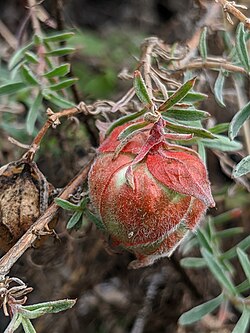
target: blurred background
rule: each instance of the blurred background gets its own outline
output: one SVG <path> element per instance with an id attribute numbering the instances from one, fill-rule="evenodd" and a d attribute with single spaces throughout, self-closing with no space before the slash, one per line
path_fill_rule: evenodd
<path id="1" fill-rule="evenodd" d="M 78 298 L 77 304 L 70 310 L 56 315 L 46 315 L 34 321 L 37 332 L 64 333 L 68 332 L 81 333 L 158 333 L 215 332 L 208 324 L 200 323 L 190 327 L 178 327 L 177 320 L 183 312 L 196 305 L 217 295 L 220 291 L 217 283 L 206 268 L 198 271 L 185 269 L 180 265 L 181 251 L 177 250 L 171 259 L 162 259 L 151 267 L 133 271 L 126 268 L 134 256 L 125 251 L 110 253 L 101 235 L 91 223 L 83 230 L 69 232 L 64 228 L 70 215 L 62 211 L 56 229 L 59 239 L 49 237 L 39 248 L 28 250 L 11 271 L 11 276 L 17 276 L 35 289 L 28 297 L 28 304 L 65 298 Z M 118 100 L 130 86 L 130 82 L 120 80 L 117 75 L 124 69 L 134 70 L 139 57 L 141 44 L 145 38 L 154 35 L 159 37 L 170 44 L 177 42 L 185 44 L 191 38 L 207 12 L 207 8 L 213 1 L 193 0 L 115 0 L 46 0 L 41 2 L 42 27 L 44 31 L 73 30 L 76 34 L 68 43 L 77 49 L 71 59 L 73 74 L 79 78 L 77 85 L 77 99 L 92 102 L 97 99 L 107 99 Z M 53 185 L 60 188 L 64 187 L 86 162 L 92 147 L 98 147 L 98 133 L 90 120 L 90 125 L 93 130 L 92 139 L 80 120 L 79 124 L 73 120 L 66 121 L 55 131 L 49 132 L 40 149 L 37 160 L 39 167 Z M 23 0 L 0 1 L 0 38 L 1 76 L 6 74 L 6 63 L 15 49 L 27 43 L 32 35 L 32 29 L 27 8 L 27 2 Z M 0 111 L 0 166 L 21 157 L 23 151 L 6 140 L 9 134 L 24 143 L 31 143 L 31 138 L 25 130 L 24 120 L 27 110 L 25 103 L 16 104 L 12 100 L 12 109 L 6 113 Z M 227 223 L 244 226 L 245 232 L 249 233 L 249 196 L 244 191 L 237 195 L 237 200 L 224 195 L 217 204 L 216 210 L 208 213 L 217 215 L 231 209 L 240 207 L 243 211 L 242 218 L 232 219 Z M 208 165 L 214 190 L 230 187 L 233 182 L 221 169 L 218 157 L 208 152 Z M 219 123 L 229 121 L 237 109 L 233 101 L 226 110 L 218 106 L 212 97 L 202 105 L 202 109 L 211 113 Z M 214 28 L 209 39 L 210 51 L 215 54 L 221 52 L 220 32 Z M 4 331 L 8 321 L 0 311 L 0 332 Z M 231 332 L 232 327 L 229 323 L 221 332 Z M 230 93 L 224 96 L 228 102 L 231 98 Z M 211 94 L 210 87 L 206 87 L 205 93 Z M 231 245 L 224 243 L 225 248 Z M 216 15 L 221 16 L 221 10 Z"/>

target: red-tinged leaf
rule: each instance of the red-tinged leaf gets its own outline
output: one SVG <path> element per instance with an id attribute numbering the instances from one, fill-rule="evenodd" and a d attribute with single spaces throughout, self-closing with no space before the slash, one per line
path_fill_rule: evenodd
<path id="1" fill-rule="evenodd" d="M 132 123 L 128 123 L 114 129 L 108 137 L 104 140 L 99 149 L 99 152 L 115 152 L 116 148 L 117 148 L 121 141 L 119 141 L 118 137 L 122 131 L 128 127 Z M 135 138 L 132 138 L 122 150 L 122 152 L 137 154 L 147 139 L 148 135 L 144 132 L 141 132 L 137 134 Z"/>
<path id="2" fill-rule="evenodd" d="M 205 166 L 199 158 L 185 152 L 175 152 L 159 149 L 156 153 L 147 155 L 147 166 L 152 175 L 159 181 L 171 189 L 177 192 L 193 196 L 203 201 L 208 207 L 214 207 L 215 205 L 211 192 L 206 170 Z"/>

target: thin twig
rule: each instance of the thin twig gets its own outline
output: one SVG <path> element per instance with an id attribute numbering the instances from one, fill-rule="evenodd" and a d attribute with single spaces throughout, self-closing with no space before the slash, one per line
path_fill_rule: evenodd
<path id="1" fill-rule="evenodd" d="M 215 2 L 219 3 L 223 8 L 224 11 L 231 14 L 244 24 L 246 28 L 250 30 L 250 18 L 246 17 L 237 7 L 245 9 L 247 9 L 246 7 L 241 5 L 237 5 L 234 1 L 220 0 L 215 0 Z"/>
<path id="2" fill-rule="evenodd" d="M 216 69 L 220 69 L 222 68 L 229 71 L 238 73 L 247 74 L 248 74 L 246 70 L 243 68 L 239 66 L 234 65 L 226 62 L 206 61 L 199 61 L 195 60 L 195 61 L 188 64 L 182 67 L 175 69 L 178 71 L 183 71 L 189 69 L 198 69 L 205 68 Z"/>
<path id="3" fill-rule="evenodd" d="M 39 148 L 40 143 L 50 127 L 55 127 L 60 124 L 59 118 L 64 117 L 69 117 L 74 115 L 83 111 L 80 103 L 78 107 L 62 110 L 59 112 L 55 113 L 50 109 L 46 110 L 49 117 L 34 139 L 29 149 L 24 155 L 28 160 L 32 161 L 36 152 Z"/>
<path id="4" fill-rule="evenodd" d="M 56 203 L 52 203 L 49 207 L 39 218 L 28 230 L 8 252 L 0 259 L 0 278 L 6 276 L 11 268 L 16 262 L 24 253 L 27 249 L 31 247 L 34 242 L 48 225 L 56 215 L 59 209 L 59 207 Z M 86 179 L 91 165 L 94 159 L 91 159 L 87 165 L 77 174 L 73 180 L 68 184 L 58 198 L 67 200 L 71 194 L 75 192 L 78 187 L 83 184 Z"/>

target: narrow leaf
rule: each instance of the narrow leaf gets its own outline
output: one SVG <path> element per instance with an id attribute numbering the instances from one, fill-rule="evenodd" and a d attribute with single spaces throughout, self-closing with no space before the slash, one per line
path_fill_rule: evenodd
<path id="1" fill-rule="evenodd" d="M 206 165 L 206 150 L 204 145 L 199 139 L 198 144 L 198 153 L 200 156 L 205 165 Z"/>
<path id="2" fill-rule="evenodd" d="M 33 44 L 34 43 L 29 43 L 29 44 L 17 50 L 12 56 L 8 64 L 9 71 L 10 70 L 11 70 L 23 59 L 24 55 L 25 52 L 30 49 Z"/>
<path id="3" fill-rule="evenodd" d="M 178 120 L 190 121 L 203 120 L 211 116 L 210 115 L 208 112 L 206 112 L 201 110 L 191 109 L 181 109 L 173 108 L 168 110 L 166 110 L 168 111 L 161 114 L 164 116 Z"/>
<path id="4" fill-rule="evenodd" d="M 204 62 L 205 60 L 206 62 L 207 54 L 207 27 L 204 27 L 200 36 L 199 45 L 199 51 Z"/>
<path id="5" fill-rule="evenodd" d="M 182 267 L 187 268 L 203 268 L 207 266 L 205 260 L 202 258 L 190 257 L 185 258 L 181 259 L 180 263 Z"/>
<path id="6" fill-rule="evenodd" d="M 22 65 L 21 69 L 21 73 L 24 80 L 30 85 L 39 85 L 39 81 L 38 80 L 30 68 L 26 65 Z"/>
<path id="7" fill-rule="evenodd" d="M 213 218 L 213 224 L 218 226 L 224 224 L 224 223 L 236 218 L 239 218 L 242 214 L 242 210 L 239 208 L 235 208 L 220 214 L 214 217 Z"/>
<path id="8" fill-rule="evenodd" d="M 249 324 L 250 320 L 250 310 L 245 307 L 243 310 L 243 312 L 239 320 L 233 330 L 232 333 L 247 333 L 248 331 Z"/>
<path id="9" fill-rule="evenodd" d="M 232 120 L 230 124 L 229 131 L 229 136 L 232 141 L 237 135 L 240 129 L 244 123 L 250 116 L 250 100 L 241 110 L 236 113 Z"/>
<path id="10" fill-rule="evenodd" d="M 236 289 L 239 294 L 243 293 L 250 289 L 250 287 L 248 279 L 247 279 L 241 283 L 235 287 L 237 288 Z"/>
<path id="11" fill-rule="evenodd" d="M 162 117 L 166 120 L 166 127 L 178 133 L 189 133 L 194 135 L 198 137 L 212 139 L 216 137 L 212 134 L 212 133 L 205 129 L 201 128 L 194 127 L 178 124 L 167 120 L 169 119 L 165 117 Z"/>
<path id="12" fill-rule="evenodd" d="M 223 92 L 225 77 L 222 71 L 220 71 L 217 78 L 215 82 L 215 84 L 214 88 L 215 98 L 217 102 L 221 107 L 225 107 L 223 96 Z"/>
<path id="13" fill-rule="evenodd" d="M 74 48 L 64 47 L 66 48 L 61 48 L 46 52 L 46 55 L 49 56 L 57 57 L 58 56 L 63 56 L 68 55 L 74 52 L 75 50 Z"/>
<path id="14" fill-rule="evenodd" d="M 206 147 L 219 150 L 228 152 L 229 151 L 235 151 L 240 150 L 242 149 L 242 145 L 240 142 L 236 141 L 231 141 L 228 137 L 221 135 L 215 135 L 215 139 L 212 140 L 202 139 L 202 141 Z"/>
<path id="15" fill-rule="evenodd" d="M 39 91 L 36 97 L 29 110 L 26 123 L 27 128 L 27 132 L 31 135 L 32 134 L 34 130 L 34 126 L 37 119 L 39 113 L 39 109 L 41 106 L 43 97 L 40 91 Z"/>
<path id="16" fill-rule="evenodd" d="M 147 111 L 147 109 L 142 109 L 142 110 L 135 113 L 134 113 L 121 117 L 117 120 L 113 122 L 111 126 L 110 126 L 106 132 L 106 137 L 117 127 L 129 122 L 140 117 L 146 113 Z"/>
<path id="17" fill-rule="evenodd" d="M 56 313 L 67 310 L 68 309 L 73 307 L 76 302 L 76 300 L 69 299 L 65 299 L 63 300 L 53 301 L 49 302 L 39 303 L 33 305 L 23 306 L 23 308 L 27 310 L 32 311 L 40 309 L 46 309 L 46 313 Z"/>
<path id="18" fill-rule="evenodd" d="M 78 78 L 72 78 L 64 80 L 63 80 L 56 84 L 50 85 L 51 86 L 47 87 L 53 91 L 57 91 L 63 89 L 65 89 L 71 86 L 77 82 L 78 80 Z"/>
<path id="19" fill-rule="evenodd" d="M 36 333 L 35 329 L 30 320 L 24 317 L 22 319 L 22 325 L 25 333 Z"/>
<path id="20" fill-rule="evenodd" d="M 237 249 L 237 254 L 239 258 L 239 260 L 246 276 L 249 282 L 250 285 L 250 261 L 247 255 L 242 249 L 238 248 Z"/>
<path id="21" fill-rule="evenodd" d="M 66 200 L 59 198 L 55 198 L 55 203 L 60 207 L 66 210 L 75 211 L 82 211 L 82 209 L 80 205 L 76 205 Z"/>
<path id="22" fill-rule="evenodd" d="M 245 175 L 250 172 L 250 155 L 249 155 L 244 158 L 236 165 L 235 169 L 234 169 L 232 174 L 234 178 L 240 177 L 244 175 Z"/>
<path id="23" fill-rule="evenodd" d="M 208 236 L 205 232 L 205 231 L 201 229 L 197 229 L 196 233 L 197 235 L 198 240 L 201 246 L 207 250 L 208 252 L 213 253 L 213 250 L 211 246 L 210 247 L 210 243 L 208 237 Z"/>
<path id="24" fill-rule="evenodd" d="M 106 230 L 105 226 L 102 222 L 97 216 L 87 209 L 85 212 L 86 215 L 89 220 L 94 223 L 99 230 L 104 231 Z"/>
<path id="25" fill-rule="evenodd" d="M 136 94 L 140 101 L 145 104 L 145 107 L 149 108 L 152 106 L 152 102 L 151 100 L 145 83 L 140 72 L 137 69 L 134 73 L 134 86 Z"/>
<path id="26" fill-rule="evenodd" d="M 47 89 L 44 89 L 42 92 L 43 97 L 47 100 L 59 107 L 64 109 L 75 107 L 75 104 L 65 99 L 60 96 L 55 92 L 53 92 Z"/>
<path id="27" fill-rule="evenodd" d="M 243 66 L 246 70 L 248 73 L 250 70 L 250 64 L 249 55 L 246 42 L 246 34 L 244 28 L 244 23 L 240 22 L 237 28 L 236 33 L 236 46 L 237 54 Z"/>
<path id="28" fill-rule="evenodd" d="M 58 42 L 67 40 L 75 35 L 74 32 L 61 32 L 63 33 L 52 34 L 54 35 L 44 37 L 43 40 L 46 42 Z"/>
<path id="29" fill-rule="evenodd" d="M 241 227 L 237 227 L 233 228 L 230 228 L 225 230 L 219 231 L 216 232 L 214 236 L 216 238 L 219 240 L 223 238 L 232 237 L 236 235 L 240 234 L 245 230 Z"/>
<path id="30" fill-rule="evenodd" d="M 121 132 L 118 137 L 119 140 L 123 140 L 124 139 L 129 135 L 136 131 L 141 130 L 139 129 L 143 128 L 149 124 L 148 122 L 141 122 L 134 124 L 130 125 L 127 127 L 122 131 Z"/>
<path id="31" fill-rule="evenodd" d="M 67 64 L 61 64 L 63 65 L 59 66 L 44 74 L 42 75 L 45 76 L 47 78 L 59 77 L 64 76 L 69 73 L 70 69 L 70 64 L 66 63 Z"/>
<path id="32" fill-rule="evenodd" d="M 202 247 L 201 252 L 203 256 L 206 261 L 209 268 L 213 274 L 213 276 L 217 279 L 219 283 L 231 293 L 236 296 L 237 292 L 235 288 L 235 287 L 230 279 L 226 274 L 225 269 L 224 271 L 224 266 L 219 263 L 214 257 L 211 253 L 209 253 L 204 247 L 203 249 Z"/>
<path id="33" fill-rule="evenodd" d="M 190 90 L 182 100 L 182 103 L 193 103 L 200 102 L 206 99 L 207 99 L 208 95 L 198 92 L 192 91 L 191 93 Z M 175 92 L 176 91 L 168 91 L 169 96 L 172 96 Z"/>
<path id="34" fill-rule="evenodd" d="M 180 88 L 176 91 L 163 103 L 159 106 L 158 111 L 161 112 L 166 111 L 184 98 L 193 87 L 195 83 L 196 79 L 197 78 L 192 78 L 192 79 L 183 84 Z"/>
<path id="35" fill-rule="evenodd" d="M 220 134 L 228 131 L 229 127 L 229 123 L 221 123 L 219 124 L 218 124 L 211 128 L 209 128 L 209 131 L 213 133 L 214 134 Z"/>
<path id="36" fill-rule="evenodd" d="M 30 51 L 28 51 L 24 53 L 24 55 L 26 59 L 29 63 L 36 64 L 40 63 L 39 62 L 39 60 L 36 54 Z"/>
<path id="37" fill-rule="evenodd" d="M 78 223 L 82 216 L 83 212 L 81 211 L 76 211 L 71 217 L 68 222 L 66 228 L 69 229 L 70 229 L 76 226 L 77 222 Z"/>
<path id="38" fill-rule="evenodd" d="M 188 325 L 200 320 L 201 318 L 215 310 L 223 301 L 223 296 L 221 293 L 220 295 L 213 299 L 207 302 L 197 306 L 185 313 L 179 318 L 179 324 L 182 325 Z"/>
<path id="39" fill-rule="evenodd" d="M 19 314 L 20 313 L 15 313 L 12 318 L 11 321 L 3 333 L 12 333 L 20 326 L 22 318 Z"/>
<path id="40" fill-rule="evenodd" d="M 220 256 L 220 260 L 225 260 L 225 259 L 229 260 L 233 258 L 237 255 L 237 248 L 239 248 L 243 250 L 247 250 L 250 246 L 250 236 L 248 236 L 240 242 L 235 246 L 231 248 L 231 249 L 225 252 Z"/>
<path id="41" fill-rule="evenodd" d="M 12 83 L 0 86 L 0 95 L 6 95 L 18 92 L 18 91 L 27 87 L 25 83 L 21 82 L 15 82 L 17 83 Z"/>

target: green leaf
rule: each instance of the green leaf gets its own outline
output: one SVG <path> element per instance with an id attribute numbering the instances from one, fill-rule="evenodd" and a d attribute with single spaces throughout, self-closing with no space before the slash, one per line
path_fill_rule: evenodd
<path id="1" fill-rule="evenodd" d="M 232 237 L 236 235 L 240 234 L 245 230 L 241 227 L 237 227 L 233 228 L 230 228 L 225 230 L 219 231 L 216 232 L 214 236 L 215 238 L 219 240 L 223 238 Z"/>
<path id="2" fill-rule="evenodd" d="M 235 208 L 220 214 L 214 217 L 213 218 L 213 224 L 218 226 L 233 219 L 238 218 L 241 216 L 242 212 L 240 208 Z"/>
<path id="3" fill-rule="evenodd" d="M 21 82 L 14 82 L 16 83 L 12 83 L 0 86 L 0 95 L 6 95 L 15 93 L 22 89 L 26 88 L 27 87 L 25 83 Z"/>
<path id="4" fill-rule="evenodd" d="M 200 36 L 199 45 L 199 51 L 204 62 L 205 60 L 206 62 L 207 56 L 207 27 L 204 27 Z"/>
<path id="5" fill-rule="evenodd" d="M 36 47 L 42 45 L 43 43 L 43 37 L 37 34 L 34 34 L 33 38 L 33 42 Z"/>
<path id="6" fill-rule="evenodd" d="M 165 126 L 173 131 L 177 132 L 178 133 L 193 134 L 198 137 L 207 138 L 213 139 L 215 137 L 213 134 L 206 130 L 202 128 L 193 127 L 189 126 L 182 125 L 180 124 L 174 123 L 167 118 L 165 117 L 162 118 L 166 120 L 166 124 Z"/>
<path id="7" fill-rule="evenodd" d="M 25 333 L 36 333 L 35 329 L 30 320 L 24 317 L 22 319 L 22 325 Z"/>
<path id="8" fill-rule="evenodd" d="M 148 122 L 142 122 L 134 124 L 133 124 L 124 129 L 119 135 L 118 138 L 120 140 L 126 139 L 125 138 L 130 135 L 134 132 L 140 130 L 142 128 L 143 128 L 149 124 Z"/>
<path id="9" fill-rule="evenodd" d="M 233 330 L 232 333 L 247 333 L 248 331 L 249 324 L 250 320 L 250 310 L 245 307 L 243 310 L 243 312 L 239 320 Z"/>
<path id="10" fill-rule="evenodd" d="M 244 122 L 250 117 L 250 100 L 241 110 L 236 113 L 232 120 L 230 124 L 229 131 L 229 136 L 232 141 L 237 135 Z"/>
<path id="11" fill-rule="evenodd" d="M 5 333 L 12 333 L 20 326 L 22 319 L 22 318 L 19 313 L 15 313 L 12 318 L 10 323 L 9 324 L 6 328 L 4 332 Z"/>
<path id="12" fill-rule="evenodd" d="M 248 155 L 239 162 L 234 169 L 232 175 L 235 178 L 240 177 L 250 172 L 250 155 Z"/>
<path id="13" fill-rule="evenodd" d="M 198 92 L 197 92 L 191 91 L 193 92 L 188 92 L 186 96 L 182 99 L 182 103 L 192 103 L 200 102 L 206 99 L 207 99 L 208 95 Z M 172 96 L 175 92 L 173 91 L 168 91 L 169 96 Z"/>
<path id="14" fill-rule="evenodd" d="M 63 64 L 55 68 L 54 68 L 50 71 L 42 75 L 49 79 L 55 77 L 59 77 L 64 76 L 70 72 L 70 64 L 66 63 L 67 64 Z"/>
<path id="15" fill-rule="evenodd" d="M 25 81 L 30 85 L 39 85 L 39 81 L 38 80 L 30 68 L 26 65 L 22 65 L 21 68 L 21 73 L 24 80 Z"/>
<path id="16" fill-rule="evenodd" d="M 182 109 L 172 108 L 168 110 L 166 111 L 168 112 L 163 112 L 162 115 L 164 116 L 178 120 L 193 121 L 199 120 L 203 120 L 211 116 L 210 115 L 208 112 L 206 112 L 201 110 L 191 109 Z"/>
<path id="17" fill-rule="evenodd" d="M 218 124 L 211 128 L 208 128 L 210 129 L 208 130 L 214 134 L 218 134 L 223 133 L 228 131 L 229 127 L 229 123 L 222 123 Z"/>
<path id="18" fill-rule="evenodd" d="M 75 107 L 75 104 L 63 98 L 56 93 L 51 91 L 47 89 L 44 89 L 42 92 L 43 97 L 47 100 L 59 107 L 65 109 Z"/>
<path id="19" fill-rule="evenodd" d="M 61 80 L 60 82 L 49 86 L 48 88 L 52 90 L 52 91 L 56 91 L 68 88 L 69 87 L 76 83 L 78 80 L 78 78 L 71 78 L 69 79 Z"/>
<path id="20" fill-rule="evenodd" d="M 43 38 L 44 41 L 47 42 L 58 42 L 67 40 L 75 35 L 75 33 L 73 32 L 61 32 L 63 33 L 59 33 L 44 37 Z"/>
<path id="21" fill-rule="evenodd" d="M 179 321 L 178 321 L 180 325 L 188 325 L 200 320 L 201 318 L 215 310 L 223 301 L 223 296 L 221 293 L 220 295 L 213 299 L 209 301 L 197 306 L 185 313 L 180 316 Z"/>
<path id="22" fill-rule="evenodd" d="M 37 119 L 39 113 L 39 109 L 41 106 L 43 97 L 40 91 L 39 91 L 36 97 L 29 110 L 26 123 L 27 131 L 30 135 L 32 134 L 34 130 L 34 126 Z"/>
<path id="23" fill-rule="evenodd" d="M 231 280 L 229 276 L 227 276 L 223 265 L 210 253 L 204 248 L 202 248 L 201 251 L 202 254 L 207 263 L 207 265 L 212 273 L 213 273 L 213 275 L 222 286 L 227 290 L 234 295 L 236 295 L 237 291 Z"/>
<path id="24" fill-rule="evenodd" d="M 106 132 L 105 136 L 107 137 L 115 128 L 131 121 L 140 117 L 146 113 L 147 111 L 147 109 L 141 109 L 143 110 L 130 114 L 129 114 L 125 116 L 121 117 L 112 123 L 112 124 L 108 129 Z"/>
<path id="25" fill-rule="evenodd" d="M 76 205 L 66 200 L 59 198 L 55 198 L 55 203 L 60 207 L 66 210 L 73 211 L 83 212 L 82 211 L 82 207 L 80 205 Z"/>
<path id="26" fill-rule="evenodd" d="M 243 66 L 246 70 L 248 73 L 250 70 L 250 63 L 248 51 L 246 41 L 246 34 L 244 28 L 244 23 L 240 22 L 238 25 L 236 32 L 236 46 L 237 54 Z"/>
<path id="27" fill-rule="evenodd" d="M 215 98 L 217 102 L 221 107 L 225 107 L 223 96 L 223 91 L 225 79 L 225 77 L 222 70 L 221 70 L 218 75 L 217 79 L 216 79 L 214 88 Z"/>
<path id="28" fill-rule="evenodd" d="M 66 48 L 61 47 L 63 48 L 55 49 L 51 51 L 46 52 L 47 57 L 48 56 L 52 56 L 55 57 L 68 55 L 74 52 L 75 50 L 74 48 L 64 47 Z"/>
<path id="29" fill-rule="evenodd" d="M 220 260 L 225 260 L 225 259 L 229 260 L 233 258 L 237 255 L 237 248 L 239 248 L 243 250 L 247 250 L 250 246 L 250 236 L 248 236 L 240 242 L 235 246 L 233 247 L 229 250 L 220 255 Z"/>
<path id="30" fill-rule="evenodd" d="M 97 216 L 87 209 L 86 209 L 85 213 L 87 217 L 90 221 L 94 223 L 99 230 L 104 231 L 106 230 L 105 226 L 102 222 Z"/>
<path id="31" fill-rule="evenodd" d="M 200 156 L 202 160 L 205 164 L 206 166 L 206 150 L 204 144 L 200 141 L 198 141 L 198 153 Z"/>
<path id="32" fill-rule="evenodd" d="M 243 293 L 250 289 L 250 287 L 248 279 L 247 279 L 241 283 L 240 284 L 236 286 L 236 289 L 239 294 L 242 293 Z"/>
<path id="33" fill-rule="evenodd" d="M 250 285 L 250 261 L 247 255 L 241 248 L 237 248 L 237 250 L 236 248 L 237 254 L 239 258 L 239 260 L 246 276 L 249 282 Z"/>
<path id="34" fill-rule="evenodd" d="M 191 78 L 193 79 L 189 80 L 185 83 L 176 91 L 163 103 L 159 106 L 158 111 L 161 112 L 167 111 L 169 108 L 173 106 L 184 98 L 193 87 L 195 83 L 196 79 L 197 78 Z"/>
<path id="35" fill-rule="evenodd" d="M 33 43 L 29 43 L 29 44 L 17 50 L 12 56 L 8 64 L 8 69 L 11 70 L 21 61 L 22 61 L 23 57 L 24 57 L 24 53 L 32 47 Z"/>
<path id="36" fill-rule="evenodd" d="M 56 313 L 67 310 L 67 309 L 71 308 L 75 305 L 76 301 L 76 300 L 69 299 L 65 299 L 63 300 L 53 301 L 49 302 L 39 303 L 33 305 L 23 306 L 23 307 L 25 310 L 34 311 L 46 309 L 46 313 Z"/>
<path id="37" fill-rule="evenodd" d="M 242 145 L 240 142 L 236 141 L 231 141 L 228 137 L 221 135 L 215 135 L 215 139 L 212 140 L 202 139 L 203 144 L 207 147 L 213 149 L 217 149 L 223 151 L 236 151 L 242 149 Z"/>
<path id="38" fill-rule="evenodd" d="M 148 93 L 146 85 L 142 77 L 141 73 L 137 70 L 134 73 L 134 86 L 136 94 L 140 101 L 145 104 L 146 107 L 149 108 L 152 106 L 152 102 Z"/>
<path id="39" fill-rule="evenodd" d="M 201 246 L 208 250 L 211 254 L 213 251 L 210 245 L 208 237 L 204 230 L 200 229 L 197 229 L 196 234 L 199 242 Z"/>
<path id="40" fill-rule="evenodd" d="M 83 212 L 84 211 L 76 211 L 71 217 L 68 222 L 66 228 L 69 229 L 70 229 L 76 226 L 77 222 L 78 223 L 82 216 Z"/>
<path id="41" fill-rule="evenodd" d="M 45 307 L 39 308 L 35 310 L 29 311 L 31 310 L 28 310 L 23 307 L 21 307 L 20 311 L 19 311 L 22 317 L 24 317 L 31 320 L 34 319 L 38 318 L 38 317 L 42 316 L 47 313 L 47 311 Z"/>
<path id="42" fill-rule="evenodd" d="M 28 62 L 34 64 L 38 64 L 39 62 L 39 60 L 36 54 L 30 51 L 28 51 L 24 53 L 25 58 L 27 61 Z"/>
<path id="43" fill-rule="evenodd" d="M 180 263 L 182 267 L 187 268 L 203 268 L 207 266 L 205 260 L 202 258 L 190 257 L 185 258 L 181 259 Z"/>

